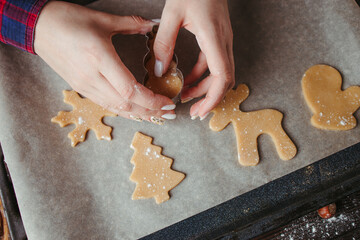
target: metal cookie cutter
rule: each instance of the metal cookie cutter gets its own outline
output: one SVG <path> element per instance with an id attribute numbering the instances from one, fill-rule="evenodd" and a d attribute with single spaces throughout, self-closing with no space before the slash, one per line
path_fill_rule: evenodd
<path id="1" fill-rule="evenodd" d="M 155 58 L 152 53 L 152 46 L 154 39 L 155 41 L 156 34 L 158 30 L 158 25 L 155 25 L 152 29 L 152 31 L 147 33 L 145 36 L 146 36 L 146 44 L 148 51 L 144 57 L 143 62 L 144 67 L 146 71 L 146 74 L 143 80 L 142 84 L 146 87 L 146 83 L 149 79 L 149 73 L 147 68 L 146 67 L 147 63 L 154 57 Z M 175 105 L 180 99 L 181 93 L 183 89 L 184 84 L 184 80 L 182 72 L 177 68 L 178 64 L 178 59 L 177 57 L 174 53 L 173 56 L 172 61 L 175 62 L 176 66 L 176 75 L 171 75 L 176 76 L 181 80 L 181 87 L 179 91 L 176 96 L 171 99 L 174 103 Z M 153 60 L 155 64 L 155 59 L 153 59 Z M 154 66 L 151 67 L 154 68 Z"/>

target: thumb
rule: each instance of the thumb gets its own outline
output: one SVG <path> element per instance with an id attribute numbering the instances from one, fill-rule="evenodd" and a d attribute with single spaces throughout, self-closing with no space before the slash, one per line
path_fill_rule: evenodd
<path id="1" fill-rule="evenodd" d="M 177 36 L 181 25 L 181 20 L 178 16 L 169 14 L 164 10 L 161 20 L 154 44 L 153 49 L 155 56 L 156 62 L 155 60 L 154 72 L 157 77 L 161 77 L 167 70 L 170 63 L 172 59 Z"/>
<path id="2" fill-rule="evenodd" d="M 125 34 L 146 34 L 146 33 L 151 31 L 153 26 L 157 24 L 157 23 L 151 21 L 143 18 L 144 17 L 138 16 L 122 16 L 112 15 L 112 17 L 107 22 L 111 32 L 115 33 L 114 34 L 118 33 Z"/>

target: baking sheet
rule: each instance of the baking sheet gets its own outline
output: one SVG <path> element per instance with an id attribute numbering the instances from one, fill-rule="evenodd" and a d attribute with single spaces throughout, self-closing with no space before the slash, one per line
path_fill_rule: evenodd
<path id="1" fill-rule="evenodd" d="M 241 167 L 238 163 L 235 136 L 231 125 L 221 132 L 212 132 L 208 127 L 209 118 L 201 122 L 190 120 L 188 113 L 191 102 L 177 106 L 177 119 L 161 126 L 118 118 L 105 118 L 105 122 L 113 127 L 113 142 L 97 141 L 93 132 L 89 133 L 86 141 L 72 149 L 67 135 L 75 126 L 61 128 L 49 120 L 61 110 L 71 110 L 71 106 L 63 103 L 62 90 L 71 88 L 39 58 L 5 45 L 0 44 L 0 97 L 1 105 L 0 140 L 13 182 L 28 239 L 132 239 L 140 237 L 170 225 L 255 188 L 360 141 L 359 127 L 347 132 L 332 132 L 315 129 L 310 124 L 311 114 L 303 99 L 300 82 L 303 73 L 312 65 L 322 63 L 329 64 L 340 70 L 344 78 L 344 88 L 360 84 L 360 28 L 359 24 L 360 10 L 353 0 L 309 1 L 293 1 L 262 0 L 229 1 L 234 37 L 234 48 L 237 84 L 246 83 L 250 89 L 250 97 L 241 105 L 244 111 L 268 108 L 275 108 L 284 113 L 283 126 L 298 147 L 298 156 L 287 162 L 280 160 L 269 137 L 261 136 L 259 140 L 261 161 L 257 167 Z M 162 146 L 164 154 L 175 159 L 173 168 L 186 174 L 186 179 L 171 192 L 172 199 L 158 206 L 153 199 L 132 201 L 131 197 L 135 184 L 128 180 L 133 167 L 130 161 L 133 151 L 129 146 L 136 130 L 154 137 L 154 144 Z M 164 1 L 101 1 L 90 4 L 91 8 L 122 15 L 137 14 L 151 19 L 160 17 Z M 115 36 L 114 45 L 125 63 L 139 80 L 143 78 L 142 58 L 146 51 L 144 36 Z M 186 76 L 196 60 L 198 50 L 194 37 L 186 31 L 181 31 L 176 49 L 179 60 L 179 67 Z"/>

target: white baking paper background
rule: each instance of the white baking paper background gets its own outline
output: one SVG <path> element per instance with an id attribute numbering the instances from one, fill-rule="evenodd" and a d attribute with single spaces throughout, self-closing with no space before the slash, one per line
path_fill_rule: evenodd
<path id="1" fill-rule="evenodd" d="M 233 0 L 229 3 L 234 34 L 234 48 L 237 84 L 246 83 L 250 89 L 250 97 L 241 105 L 244 111 L 273 108 L 284 113 L 283 126 L 298 148 L 298 154 L 294 159 L 286 162 L 279 159 L 270 137 L 264 135 L 259 138 L 261 161 L 257 167 L 243 167 L 238 164 L 235 136 L 231 125 L 221 132 L 212 132 L 208 126 L 209 117 L 203 121 L 191 121 L 188 113 L 191 103 L 177 105 L 177 119 L 160 126 L 149 123 L 140 123 L 120 118 L 106 117 L 105 122 L 113 127 L 113 141 L 97 141 L 93 132 L 89 132 L 86 141 L 73 148 L 67 135 L 75 125 L 61 128 L 49 120 L 61 110 L 71 110 L 71 106 L 63 103 L 62 89 L 70 89 L 69 85 L 39 58 L 12 47 L 0 43 L 0 142 L 11 174 L 24 224 L 29 239 L 135 239 L 161 229 L 262 185 L 360 141 L 360 127 L 342 132 L 318 130 L 310 125 L 311 114 L 305 103 L 301 90 L 301 79 L 304 72 L 313 65 L 321 63 L 330 65 L 340 70 L 344 79 L 343 88 L 360 84 L 360 9 L 353 0 Z M 134 166 L 129 162 L 134 151 L 129 147 L 136 131 L 152 136 L 155 144 L 163 147 L 164 154 L 175 159 L 173 168 L 186 174 L 185 180 L 171 191 L 171 199 L 158 206 L 153 199 L 132 201 L 131 196 L 136 185 L 128 179 Z M 113 0 L 94 2 L 91 8 L 122 15 L 140 15 L 150 19 L 160 18 L 164 1 Z M 146 52 L 145 36 L 115 36 L 114 43 L 119 54 L 139 81 L 143 78 L 142 58 Z M 179 67 L 186 76 L 197 59 L 198 48 L 193 35 L 181 30 L 176 49 L 179 60 Z"/>

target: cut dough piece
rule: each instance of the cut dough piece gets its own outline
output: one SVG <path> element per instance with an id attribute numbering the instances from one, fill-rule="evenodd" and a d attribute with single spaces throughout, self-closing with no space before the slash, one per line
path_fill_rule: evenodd
<path id="1" fill-rule="evenodd" d="M 172 170 L 171 167 L 173 160 L 161 154 L 162 148 L 152 144 L 152 138 L 141 133 L 137 132 L 134 137 L 131 147 L 135 151 L 130 162 L 135 165 L 133 171 L 130 177 L 130 180 L 136 183 L 136 187 L 131 199 L 135 200 L 154 197 L 157 204 L 167 201 L 170 197 L 168 192 L 180 183 L 185 178 L 185 174 Z"/>
<path id="2" fill-rule="evenodd" d="M 80 142 L 84 141 L 88 130 L 91 129 L 95 132 L 98 140 L 104 139 L 110 141 L 112 128 L 105 125 L 102 121 L 103 117 L 108 116 L 117 116 L 117 115 L 105 109 L 89 100 L 89 99 L 80 97 L 77 92 L 64 90 L 63 92 L 64 96 L 64 102 L 69 104 L 73 106 L 73 110 L 70 112 L 60 111 L 57 116 L 51 119 L 52 122 L 57 123 L 62 127 L 64 127 L 70 124 L 75 124 L 76 128 L 67 135 L 71 140 L 71 145 L 74 147 Z"/>
<path id="3" fill-rule="evenodd" d="M 3 240 L 10 240 L 10 233 L 8 224 L 7 220 L 5 216 L 5 211 L 2 203 L 0 198 L 0 230 L 0 239 Z"/>
<path id="4" fill-rule="evenodd" d="M 275 144 L 277 152 L 282 160 L 291 160 L 296 154 L 297 150 L 294 144 L 283 129 L 281 125 L 283 114 L 277 110 L 267 109 L 250 112 L 243 112 L 239 109 L 239 105 L 249 96 L 249 88 L 244 84 L 240 84 L 236 90 L 230 90 L 223 101 L 212 111 L 214 114 L 210 121 L 210 128 L 214 131 L 222 131 L 231 121 L 234 125 L 237 142 L 238 156 L 239 163 L 244 166 L 252 166 L 257 165 L 259 161 L 259 157 L 257 145 L 257 140 L 258 136 L 265 133 L 270 135 Z"/>
<path id="5" fill-rule="evenodd" d="M 315 127 L 322 129 L 333 130 L 348 130 L 354 128 L 356 125 L 356 120 L 353 114 L 360 106 L 360 86 L 352 86 L 343 91 L 341 90 L 342 78 L 339 72 L 333 67 L 326 65 L 314 65 L 305 72 L 302 79 L 302 89 L 307 104 L 314 115 L 311 117 L 311 124 Z"/>
<path id="6" fill-rule="evenodd" d="M 170 63 L 168 69 L 166 73 L 164 73 L 162 77 L 156 77 L 154 72 L 155 58 L 153 47 L 154 42 L 156 37 L 156 29 L 151 36 L 150 34 L 147 44 L 148 44 L 149 52 L 148 54 L 150 57 L 145 64 L 145 68 L 147 69 L 148 73 L 147 79 L 145 82 L 145 86 L 150 89 L 155 93 L 163 95 L 168 97 L 171 99 L 177 96 L 180 92 L 182 88 L 183 83 L 182 79 L 182 75 L 177 68 L 177 64 L 173 59 Z"/>

